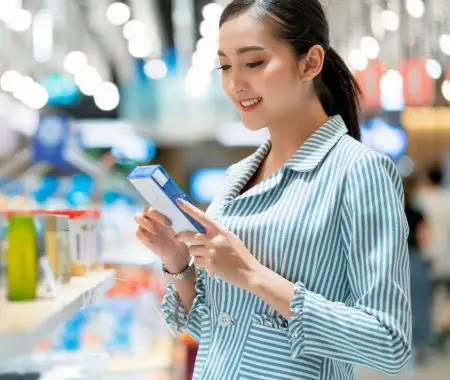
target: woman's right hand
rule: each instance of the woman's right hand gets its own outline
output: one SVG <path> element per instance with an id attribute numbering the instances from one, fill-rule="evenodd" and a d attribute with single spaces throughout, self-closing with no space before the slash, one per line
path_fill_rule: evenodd
<path id="1" fill-rule="evenodd" d="M 146 247 L 158 256 L 159 256 L 167 270 L 172 273 L 179 273 L 188 265 L 190 256 L 188 247 L 184 243 L 180 242 L 175 238 L 176 234 L 171 227 L 171 221 L 165 216 L 160 213 L 156 210 L 150 207 L 146 207 L 143 213 L 136 214 L 135 219 L 137 226 L 136 236 Z"/>

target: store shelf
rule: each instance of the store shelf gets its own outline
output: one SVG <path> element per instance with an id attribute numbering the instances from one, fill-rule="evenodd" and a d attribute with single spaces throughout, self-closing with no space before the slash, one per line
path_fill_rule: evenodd
<path id="1" fill-rule="evenodd" d="M 0 361 L 30 352 L 41 339 L 47 337 L 54 329 L 67 320 L 79 309 L 91 303 L 109 289 L 114 284 L 114 270 L 93 273 L 84 277 L 73 277 L 69 284 L 62 286 L 57 297 L 53 299 L 40 299 L 29 302 L 8 302 L 4 297 L 0 297 Z"/>

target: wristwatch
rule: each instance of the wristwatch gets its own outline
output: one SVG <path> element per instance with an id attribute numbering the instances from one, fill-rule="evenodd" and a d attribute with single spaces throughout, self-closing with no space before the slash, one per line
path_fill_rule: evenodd
<path id="1" fill-rule="evenodd" d="M 165 276 L 172 280 L 177 281 L 184 279 L 190 275 L 195 269 L 194 260 L 193 256 L 189 263 L 181 272 L 177 273 L 170 273 L 164 265 L 163 263 L 162 269 Z"/>

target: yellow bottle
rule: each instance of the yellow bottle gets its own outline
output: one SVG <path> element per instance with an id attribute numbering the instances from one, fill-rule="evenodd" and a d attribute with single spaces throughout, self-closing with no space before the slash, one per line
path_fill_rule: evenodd
<path id="1" fill-rule="evenodd" d="M 36 234 L 33 216 L 25 214 L 11 214 L 8 219 L 8 238 L 7 261 L 7 296 L 10 301 L 24 301 L 36 299 L 36 294 L 38 279 L 38 252 L 36 238 Z"/>

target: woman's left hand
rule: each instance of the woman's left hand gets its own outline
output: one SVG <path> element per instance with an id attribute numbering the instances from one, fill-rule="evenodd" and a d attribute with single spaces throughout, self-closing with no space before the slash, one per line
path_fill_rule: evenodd
<path id="1" fill-rule="evenodd" d="M 256 259 L 249 251 L 238 237 L 220 225 L 209 217 L 202 211 L 189 203 L 182 201 L 178 201 L 179 206 L 190 216 L 203 226 L 206 231 L 205 233 L 185 232 L 178 234 L 176 238 L 181 242 L 188 244 L 191 256 L 194 256 L 194 261 L 196 266 L 207 270 L 209 274 L 216 276 L 234 286 L 245 289 L 249 289 L 249 281 L 260 265 Z"/>

